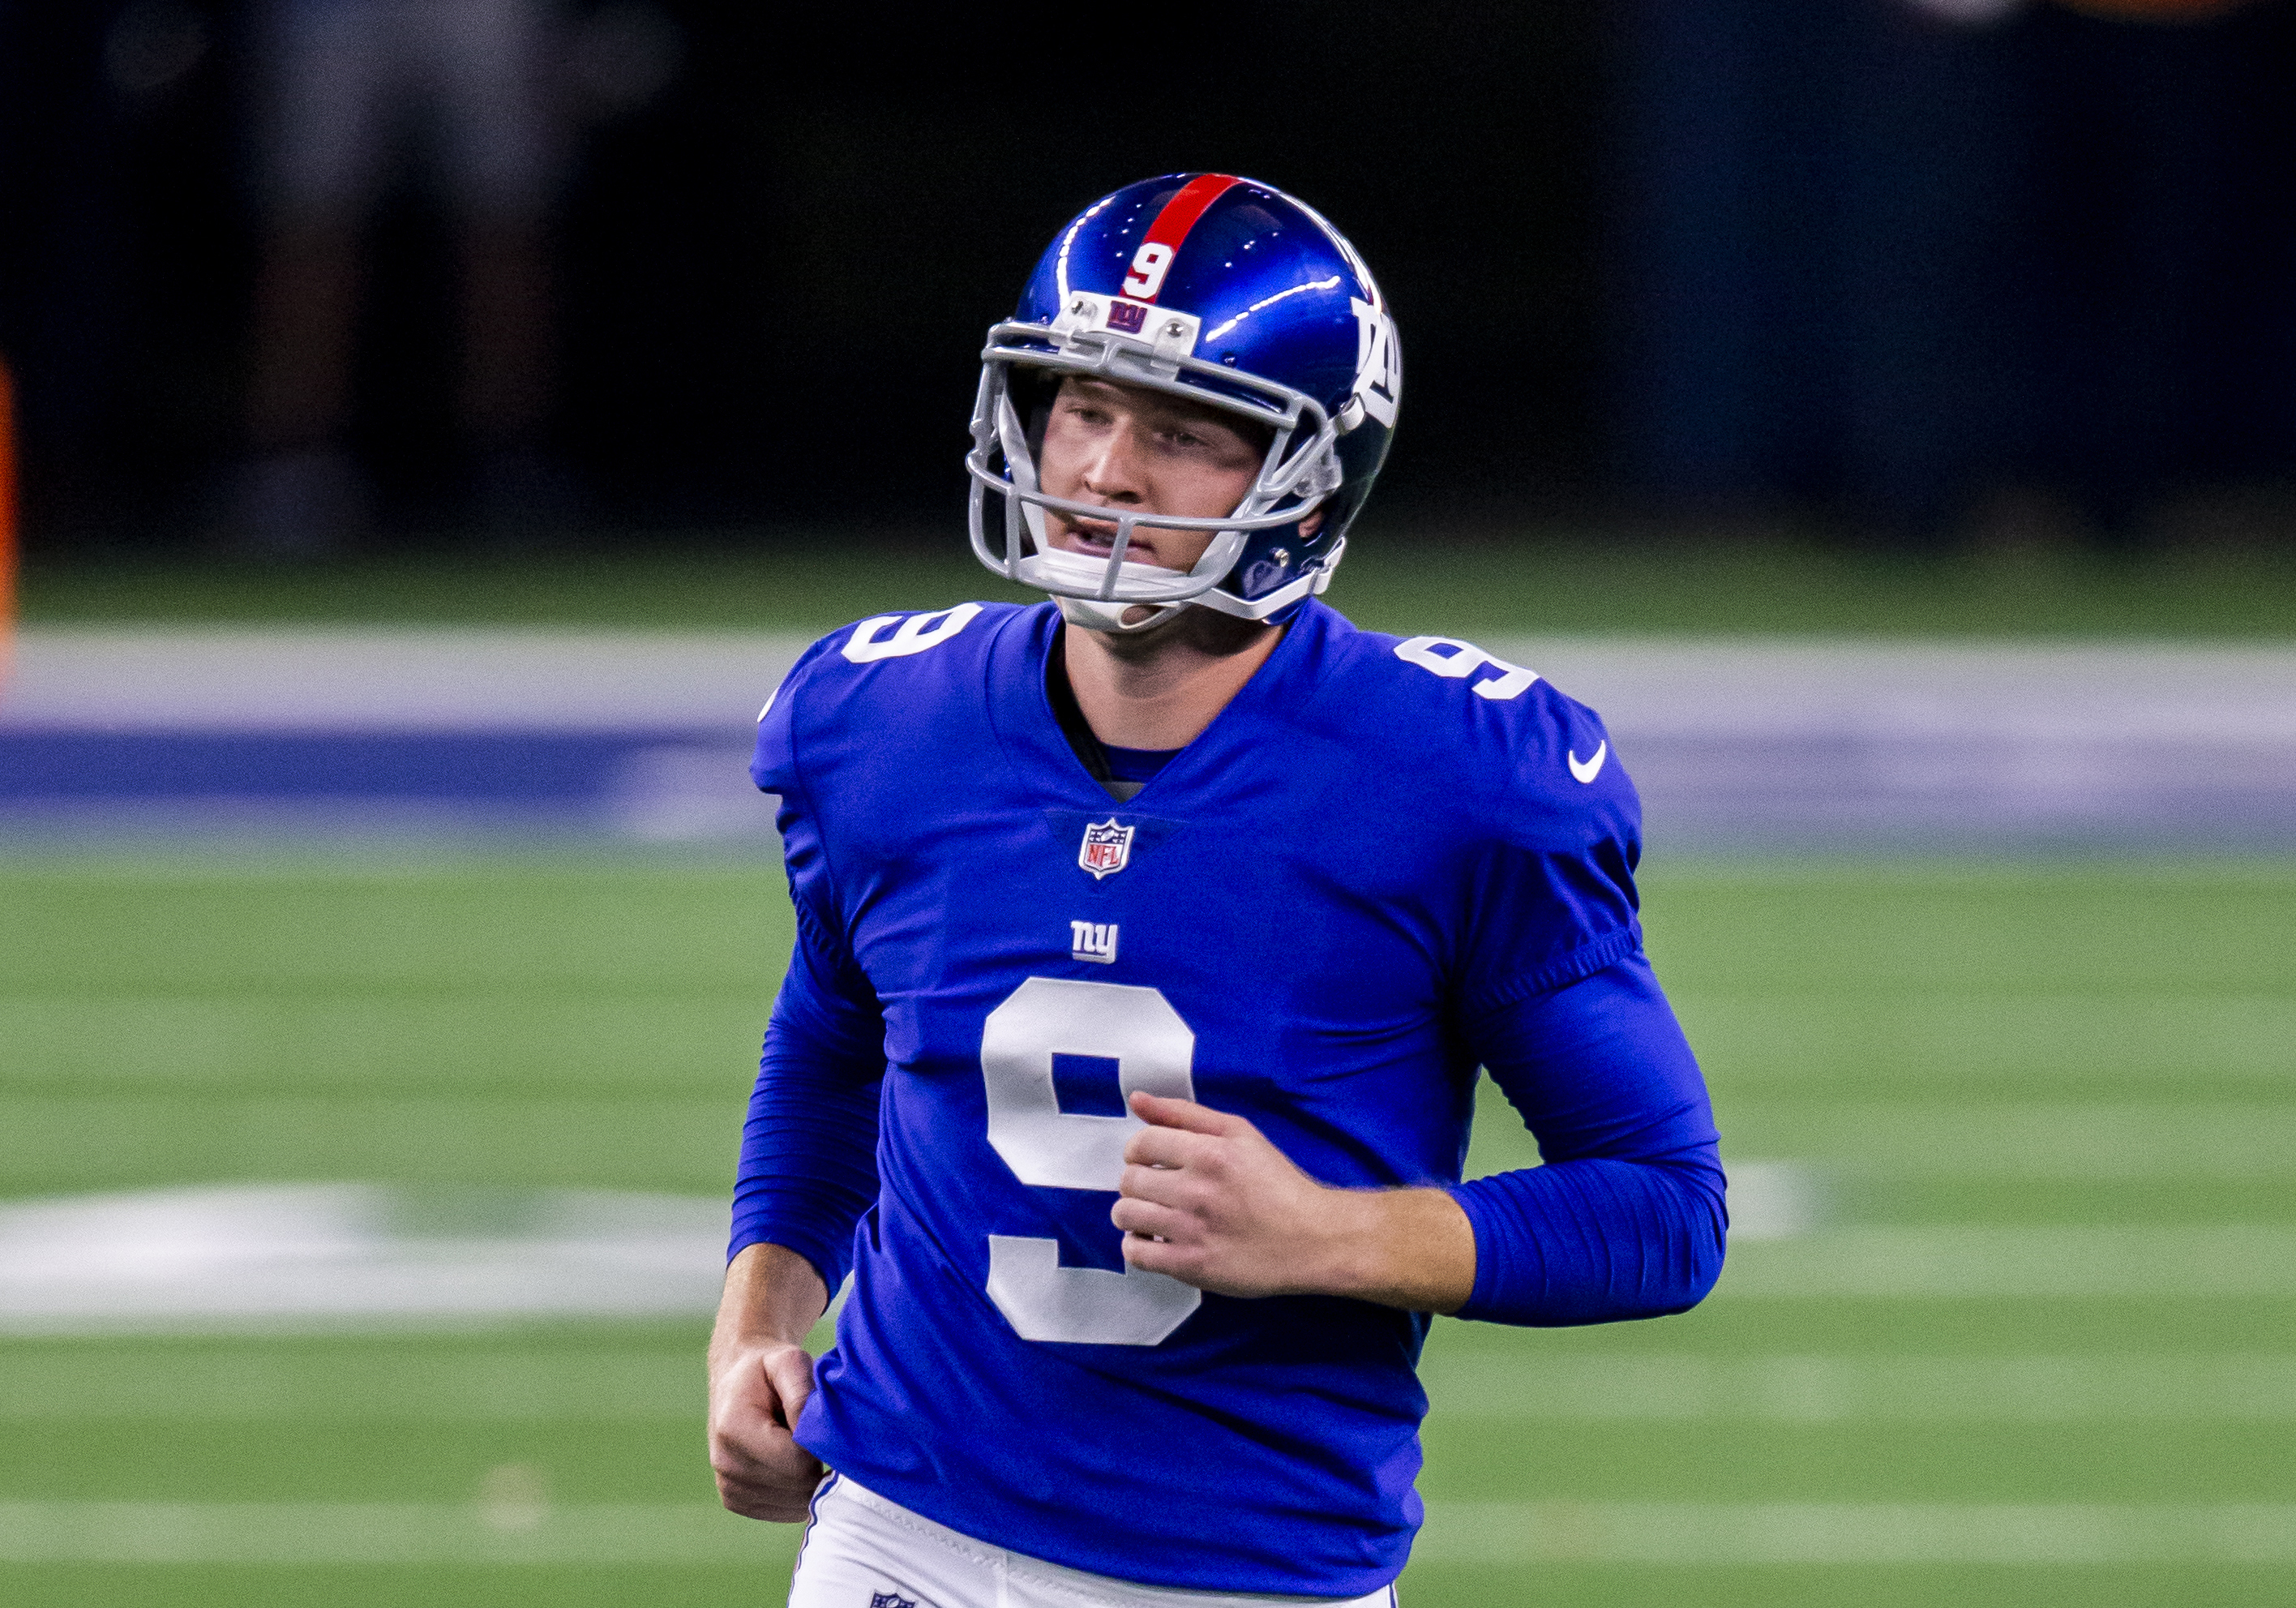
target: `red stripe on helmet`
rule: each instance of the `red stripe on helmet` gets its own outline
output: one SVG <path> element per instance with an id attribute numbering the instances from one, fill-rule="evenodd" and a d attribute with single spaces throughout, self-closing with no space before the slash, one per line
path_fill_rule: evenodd
<path id="1" fill-rule="evenodd" d="M 1166 202 L 1144 234 L 1142 243 L 1166 245 L 1175 256 L 1186 237 L 1209 208 L 1231 188 L 1242 182 L 1238 176 L 1205 173 L 1190 180 Z M 1153 302 L 1157 296 L 1152 293 L 1136 299 Z"/>

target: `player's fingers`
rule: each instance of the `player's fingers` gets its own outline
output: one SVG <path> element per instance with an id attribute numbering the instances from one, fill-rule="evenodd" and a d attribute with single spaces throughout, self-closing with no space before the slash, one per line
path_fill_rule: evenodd
<path id="1" fill-rule="evenodd" d="M 753 1399 L 716 1401 L 712 1403 L 709 1422 L 713 1445 L 722 1441 L 727 1448 L 738 1450 L 775 1432 L 787 1432 L 776 1421 L 769 1407 L 762 1407 Z"/>
<path id="2" fill-rule="evenodd" d="M 764 1377 L 775 1399 L 774 1415 L 781 1423 L 792 1428 L 813 1390 L 812 1359 L 800 1350 L 792 1349 L 771 1353 L 763 1360 Z"/>
<path id="3" fill-rule="evenodd" d="M 1119 1177 L 1119 1194 L 1123 1196 L 1171 1207 L 1185 1207 L 1198 1196 L 1203 1185 L 1185 1169 L 1171 1166 L 1157 1166 L 1136 1162 L 1127 1165 Z"/>
<path id="4" fill-rule="evenodd" d="M 1188 1275 L 1196 1266 L 1200 1259 L 1198 1251 L 1164 1241 L 1128 1235 L 1121 1243 L 1127 1265 L 1148 1272 L 1162 1273 L 1188 1282 Z"/>
<path id="5" fill-rule="evenodd" d="M 762 1374 L 745 1370 L 739 1377 L 721 1382 L 711 1393 L 709 1418 L 712 1432 L 744 1440 L 777 1428 L 785 1430 L 779 1395 Z"/>
<path id="6" fill-rule="evenodd" d="M 791 1439 L 785 1430 L 769 1427 L 752 1434 L 713 1432 L 709 1442 L 710 1464 L 722 1489 L 736 1489 L 760 1499 L 782 1499 L 796 1489 L 809 1491 L 822 1473 L 820 1462 Z"/>
<path id="7" fill-rule="evenodd" d="M 1252 1130 L 1250 1122 L 1241 1117 L 1214 1110 L 1193 1101 L 1155 1095 L 1145 1091 L 1135 1091 L 1130 1097 L 1131 1111 L 1144 1121 L 1157 1127 L 1223 1136 Z"/>
<path id="8" fill-rule="evenodd" d="M 1168 1206 L 1135 1199 L 1120 1199 L 1111 1207 L 1111 1217 L 1115 1226 L 1128 1234 L 1170 1239 L 1178 1237 L 1193 1228 L 1193 1221 L 1185 1214 Z"/>
<path id="9" fill-rule="evenodd" d="M 750 1518 L 785 1522 L 804 1518 L 819 1476 L 817 1465 L 809 1477 L 800 1470 L 791 1476 L 774 1479 L 720 1475 L 717 1481 L 722 1503 L 729 1510 Z"/>
<path id="10" fill-rule="evenodd" d="M 760 1490 L 771 1489 L 775 1482 L 775 1470 L 741 1438 L 713 1435 L 709 1444 L 709 1463 L 721 1489 Z"/>
<path id="11" fill-rule="evenodd" d="M 1123 1159 L 1130 1165 L 1178 1169 L 1203 1166 L 1215 1156 L 1223 1141 L 1202 1134 L 1169 1128 L 1146 1127 L 1134 1133 L 1127 1144 Z"/>
<path id="12" fill-rule="evenodd" d="M 750 1404 L 738 1404 L 712 1412 L 709 1424 L 712 1463 L 720 1472 L 740 1473 L 773 1466 L 783 1448 L 793 1445 L 788 1429 Z"/>

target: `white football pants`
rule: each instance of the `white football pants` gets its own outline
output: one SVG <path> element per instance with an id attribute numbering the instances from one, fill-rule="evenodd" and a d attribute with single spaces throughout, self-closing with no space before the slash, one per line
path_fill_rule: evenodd
<path id="1" fill-rule="evenodd" d="M 1332 1608 L 1396 1608 L 1391 1586 L 1356 1598 L 1217 1593 L 1142 1585 L 1078 1571 L 980 1543 L 900 1506 L 838 1474 L 831 1474 L 816 1492 L 792 1583 L 789 1608 L 1272 1608 L 1280 1604 L 1319 1604 Z"/>

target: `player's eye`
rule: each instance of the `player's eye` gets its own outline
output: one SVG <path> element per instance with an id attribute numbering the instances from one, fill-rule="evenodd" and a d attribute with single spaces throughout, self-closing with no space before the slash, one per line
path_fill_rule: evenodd
<path id="1" fill-rule="evenodd" d="M 1242 450 L 1242 443 L 1222 433 L 1190 429 L 1176 429 L 1167 432 L 1165 439 L 1173 449 L 1193 456 L 1225 460 Z"/>

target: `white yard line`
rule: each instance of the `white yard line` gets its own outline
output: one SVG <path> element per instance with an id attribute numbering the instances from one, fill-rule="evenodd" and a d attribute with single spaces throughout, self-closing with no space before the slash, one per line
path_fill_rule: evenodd
<path id="1" fill-rule="evenodd" d="M 2185 1355 L 1971 1357 L 1900 1355 L 1608 1356 L 1431 1357 L 1421 1371 L 1439 1430 L 1441 1421 L 1739 1422 L 1816 1424 L 1885 1422 L 1983 1423 L 2153 1422 L 2286 1423 L 2296 1419 L 2296 1354 Z"/>
<path id="2" fill-rule="evenodd" d="M 2222 1224 L 2189 1227 L 2001 1227 L 1975 1225 L 1843 1227 L 1794 1239 L 1734 1246 L 1715 1299 L 1734 1300 L 1788 1298 L 2194 1298 L 2285 1297 L 2296 1294 L 2296 1224 Z"/>
<path id="3" fill-rule="evenodd" d="M 700 1423 L 705 1403 L 699 1341 L 683 1350 L 576 1350 L 516 1347 L 326 1348 L 287 1352 L 272 1344 L 138 1347 L 134 1366 L 123 1366 L 115 1350 L 52 1344 L 16 1345 L 0 1366 L 0 1422 L 240 1420 L 261 1422 L 625 1422 L 685 1419 Z"/>
<path id="4" fill-rule="evenodd" d="M 235 729 L 678 725 L 749 718 L 815 634 L 439 628 L 145 628 L 32 625 L 17 632 L 11 679 L 0 694 L 0 726 L 131 723 Z M 2296 646 L 2145 643 L 1927 644 L 1814 638 L 1492 637 L 1480 644 L 1601 710 L 1616 728 L 1660 735 L 1908 734 L 2119 742 L 2136 738 L 2273 745 L 2296 742 Z"/>
<path id="5" fill-rule="evenodd" d="M 728 1209 L 718 1200 L 597 1191 L 431 1192 L 343 1183 L 203 1186 L 12 1202 L 0 1209 L 0 1332 L 27 1334 L 278 1327 L 442 1326 L 507 1320 L 697 1316 L 713 1310 L 722 1277 Z"/>
<path id="6" fill-rule="evenodd" d="M 2098 845 L 2270 849 L 2296 842 L 2296 647 L 2147 644 L 1917 644 L 1819 640 L 1491 639 L 1483 644 L 1603 713 L 1613 751 L 1641 788 L 1654 843 L 1677 847 Z M 135 734 L 335 741 L 377 734 L 644 736 L 653 746 L 593 783 L 612 795 L 606 826 L 643 838 L 674 840 L 760 833 L 755 802 L 742 793 L 739 757 L 758 709 L 808 642 L 803 634 L 432 629 L 140 629 L 39 626 L 18 635 L 12 676 L 0 689 L 0 741 L 66 745 L 70 764 L 91 764 L 79 742 Z M 21 808 L 90 830 L 220 830 L 263 800 L 176 798 L 158 816 L 71 792 Z M 303 800 L 290 816 L 356 832 L 451 828 L 418 814 L 406 820 Z"/>
<path id="7" fill-rule="evenodd" d="M 2194 1090 L 2231 1095 L 2225 1085 L 2236 1081 L 2276 1088 L 2296 1088 L 2296 997 L 2262 994 L 2179 996 L 2128 985 L 2087 996 L 2019 991 L 1990 996 L 1968 988 L 1904 997 L 1861 990 L 1842 996 L 1681 990 L 1674 997 L 1703 1056 L 1723 1055 L 1717 1096 L 1757 1098 L 1789 1091 L 1794 1099 L 1867 1097 L 1884 1088 L 1915 1104 L 1931 1090 L 1957 1099 L 1979 1090 L 2071 1096 L 2085 1102 L 2139 1092 L 2174 1095 Z M 2284 870 L 2254 866 L 2234 874 L 2293 893 Z M 2219 866 L 2197 874 L 2224 877 Z"/>
<path id="8" fill-rule="evenodd" d="M 2296 1108 L 2288 1104 L 2144 1102 L 1871 1102 L 1805 1099 L 1787 1103 L 1735 1098 L 1726 1103 L 1726 1129 L 1733 1141 L 1773 1155 L 1781 1153 L 1823 1159 L 1825 1167 L 1846 1167 L 1864 1177 L 2057 1180 L 2277 1178 L 2296 1173 Z"/>
<path id="9" fill-rule="evenodd" d="M 468 1504 L 0 1502 L 0 1562 L 20 1563 L 291 1564 L 525 1563 L 783 1563 L 795 1550 L 795 1530 L 746 1521 L 706 1504 L 548 1505 L 529 1503 Z"/>
<path id="10" fill-rule="evenodd" d="M 1562 1503 L 1436 1503 L 1414 1557 L 1433 1563 L 1580 1563 L 1693 1564 L 1984 1564 L 2284 1563 L 2296 1561 L 2296 1505 L 2253 1505 Z"/>
<path id="11" fill-rule="evenodd" d="M 150 629 L 28 626 L 16 636 L 13 671 L 0 696 L 0 729 L 156 728 L 186 732 L 694 729 L 742 734 L 811 637 L 794 634 L 701 634 L 499 629 Z"/>
<path id="12" fill-rule="evenodd" d="M 1433 1503 L 1414 1558 L 1434 1565 L 1560 1563 L 1669 1564 L 2284 1564 L 2296 1561 L 2296 1505 L 1572 1503 Z M 176 1504 L 0 1502 L 0 1563 L 193 1564 L 783 1564 L 796 1546 L 793 1529 L 750 1523 L 701 1504 L 546 1505 L 543 1504 Z"/>
<path id="13" fill-rule="evenodd" d="M 2178 1422 L 2285 1423 L 2296 1420 L 2296 1354 L 1930 1357 L 1922 1355 L 1574 1356 L 1549 1351 L 1496 1357 L 1433 1355 L 1421 1371 L 1440 1433 L 1447 1422 L 1727 1422 L 1802 1424 L 1939 1422 L 1985 1423 Z M 275 1347 L 140 1349 L 129 1366 L 112 1350 L 18 1346 L 0 1370 L 0 1422 L 127 1421 L 700 1422 L 703 1404 L 697 1350 L 573 1350 L 511 1346 L 380 1351 L 355 1347 L 283 1353 Z"/>

